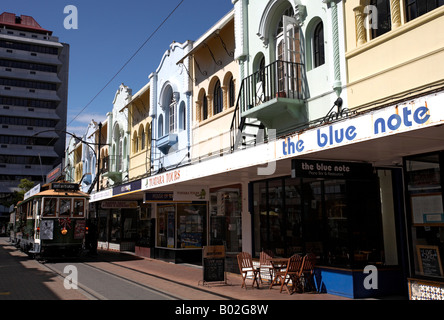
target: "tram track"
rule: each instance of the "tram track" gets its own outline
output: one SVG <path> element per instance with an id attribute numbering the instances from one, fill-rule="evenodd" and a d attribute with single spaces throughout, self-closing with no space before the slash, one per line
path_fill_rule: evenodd
<path id="1" fill-rule="evenodd" d="M 125 273 L 129 272 L 135 276 L 132 278 L 137 278 L 136 275 L 145 277 L 146 283 L 154 280 L 158 282 L 162 281 L 175 288 L 174 290 L 186 292 L 188 297 L 196 295 L 193 293 L 206 295 L 206 299 L 213 300 L 236 300 L 234 298 L 218 293 L 208 291 L 208 290 L 174 280 L 151 273 L 127 266 L 122 265 L 111 261 L 99 260 L 91 262 L 80 261 L 60 262 L 61 261 L 55 263 L 49 262 L 44 263 L 43 265 L 52 272 L 55 273 L 64 280 L 69 276 L 55 266 L 73 265 L 79 268 L 84 267 L 112 278 L 120 280 L 140 289 L 151 292 L 162 297 L 166 300 L 191 300 L 191 298 L 184 297 L 178 294 L 175 294 L 151 285 L 146 284 L 114 271 L 110 271 L 93 264 L 100 263 L 105 263 L 105 264 L 121 270 Z M 79 281 L 77 284 L 78 289 L 90 300 L 113 300 L 109 298 L 93 289 L 86 283 Z"/>

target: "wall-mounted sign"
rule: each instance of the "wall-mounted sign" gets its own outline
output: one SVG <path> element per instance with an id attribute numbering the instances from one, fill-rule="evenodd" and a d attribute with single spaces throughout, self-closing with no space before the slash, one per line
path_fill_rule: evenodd
<path id="1" fill-rule="evenodd" d="M 144 196 L 144 202 L 169 202 L 173 201 L 173 192 L 146 192 Z"/>
<path id="2" fill-rule="evenodd" d="M 209 194 L 208 187 L 197 187 L 195 188 L 180 188 L 175 190 L 171 192 L 146 192 L 144 198 L 144 202 L 181 202 L 204 201 L 209 201 Z"/>
<path id="3" fill-rule="evenodd" d="M 136 208 L 139 206 L 138 205 L 137 201 L 114 201 L 110 200 L 112 201 L 105 201 L 101 202 L 101 208 L 104 209 L 108 209 L 127 208 Z"/>
<path id="4" fill-rule="evenodd" d="M 358 116 L 328 124 L 312 129 L 276 140 L 276 158 L 281 159 L 320 151 L 353 143 L 365 141 L 400 133 L 432 126 L 442 123 L 444 116 L 444 109 L 442 106 L 444 99 L 444 94 L 443 92 L 422 97 L 411 101 L 372 111 Z"/>
<path id="5" fill-rule="evenodd" d="M 173 195 L 174 201 L 208 201 L 209 199 L 209 195 L 208 188 L 206 187 L 198 187 L 196 188 L 185 188 L 177 190 L 175 190 Z"/>
<path id="6" fill-rule="evenodd" d="M 55 180 L 56 180 L 56 178 L 60 177 L 62 173 L 62 164 L 59 164 L 59 165 L 49 172 L 46 177 L 46 183 L 49 183 Z"/>
<path id="7" fill-rule="evenodd" d="M 27 192 L 26 192 L 24 196 L 24 200 L 28 199 L 28 198 L 33 196 L 34 195 L 39 193 L 41 189 L 41 185 L 39 184 L 35 186 Z"/>
<path id="8" fill-rule="evenodd" d="M 136 180 L 138 181 L 135 181 L 118 186 L 113 188 L 113 196 L 118 195 L 119 195 L 131 192 L 136 191 L 141 189 L 141 180 Z"/>
<path id="9" fill-rule="evenodd" d="M 292 159 L 292 170 L 291 174 L 294 179 L 295 177 L 302 178 L 314 178 L 347 179 L 370 179 L 373 173 L 373 168 L 371 164 L 365 163 L 342 162 L 334 161 L 311 160 Z"/>

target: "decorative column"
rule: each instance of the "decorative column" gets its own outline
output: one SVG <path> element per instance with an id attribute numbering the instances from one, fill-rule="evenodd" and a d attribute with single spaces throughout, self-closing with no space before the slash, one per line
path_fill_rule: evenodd
<path id="1" fill-rule="evenodd" d="M 400 0 L 390 0 L 391 22 L 392 28 L 392 30 L 393 30 L 401 26 L 401 13 Z"/>
<path id="2" fill-rule="evenodd" d="M 223 110 L 229 109 L 228 108 L 229 100 L 227 86 L 225 85 L 223 85 L 221 86 L 223 98 Z"/>
<path id="3" fill-rule="evenodd" d="M 201 119 L 201 114 L 202 102 L 200 101 L 195 101 L 196 109 L 196 121 L 199 123 L 200 122 L 202 118 Z"/>
<path id="4" fill-rule="evenodd" d="M 357 45 L 360 46 L 366 43 L 367 41 L 366 36 L 365 21 L 365 17 L 363 11 L 363 6 L 358 6 L 353 9 L 353 10 L 355 14 L 356 30 L 356 35 Z"/>
<path id="5" fill-rule="evenodd" d="M 340 52 L 339 39 L 338 16 L 338 11 L 336 2 L 333 0 L 324 0 L 325 3 L 330 4 L 331 8 L 332 33 L 333 51 L 334 75 L 333 88 L 339 98 L 342 91 L 341 71 L 340 68 Z"/>
<path id="6" fill-rule="evenodd" d="M 213 108 L 214 103 L 213 98 L 213 94 L 207 94 L 207 108 L 208 108 L 207 112 L 208 118 L 212 117 L 214 113 Z"/>

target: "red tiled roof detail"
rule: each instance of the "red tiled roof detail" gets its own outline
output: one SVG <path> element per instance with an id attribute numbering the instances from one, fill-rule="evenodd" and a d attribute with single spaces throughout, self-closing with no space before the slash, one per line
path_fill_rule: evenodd
<path id="1" fill-rule="evenodd" d="M 4 26 L 9 27 L 14 29 L 30 31 L 40 33 L 52 35 L 52 31 L 47 30 L 41 27 L 33 17 L 24 15 L 17 16 L 13 13 L 3 12 L 0 16 L 0 27 Z"/>

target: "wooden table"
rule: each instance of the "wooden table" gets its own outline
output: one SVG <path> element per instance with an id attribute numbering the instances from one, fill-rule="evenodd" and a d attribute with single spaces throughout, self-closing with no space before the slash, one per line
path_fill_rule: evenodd
<path id="1" fill-rule="evenodd" d="M 274 258 L 270 259 L 270 260 L 272 267 L 273 265 L 274 273 L 274 277 L 270 285 L 270 289 L 271 289 L 273 285 L 278 284 L 276 280 L 278 280 L 279 274 L 283 272 L 281 271 L 284 270 L 288 267 L 287 266 L 289 258 Z"/>

